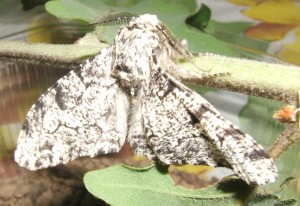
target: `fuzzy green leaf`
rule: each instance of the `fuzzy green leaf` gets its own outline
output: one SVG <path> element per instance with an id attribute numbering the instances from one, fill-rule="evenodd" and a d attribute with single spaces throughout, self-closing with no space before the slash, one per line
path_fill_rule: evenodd
<path id="1" fill-rule="evenodd" d="M 93 171 L 86 173 L 84 177 L 84 182 L 89 192 L 101 199 L 112 205 L 120 205 L 124 206 L 129 205 L 170 205 L 174 206 L 178 205 L 213 205 L 215 206 L 244 205 L 244 197 L 253 189 L 240 179 L 232 178 L 226 178 L 217 184 L 201 189 L 191 190 L 178 185 L 176 186 L 168 174 L 169 173 L 162 172 L 156 167 L 149 168 L 142 170 L 135 170 L 117 165 L 105 169 Z M 269 205 L 280 205 L 284 202 L 288 205 L 293 205 L 296 200 L 280 200 L 275 194 L 265 194 L 255 193 L 249 201 L 249 205 L 265 205 L 266 202 Z"/>
<path id="2" fill-rule="evenodd" d="M 130 169 L 117 165 L 105 169 L 88 172 L 84 177 L 84 182 L 89 192 L 98 197 L 104 200 L 108 203 L 112 205 L 170 205 L 174 206 L 178 205 L 195 205 L 199 204 L 212 205 L 230 205 L 237 204 L 240 200 L 235 197 L 236 193 L 235 188 L 230 188 L 225 186 L 224 191 L 215 186 L 209 187 L 205 189 L 193 190 L 186 189 L 180 186 L 175 186 L 170 176 L 166 173 L 162 173 L 154 167 L 147 170 L 139 171 Z M 243 191 L 249 189 L 246 184 L 238 180 L 234 179 L 229 181 L 231 183 L 232 181 L 238 183 L 235 185 Z"/>

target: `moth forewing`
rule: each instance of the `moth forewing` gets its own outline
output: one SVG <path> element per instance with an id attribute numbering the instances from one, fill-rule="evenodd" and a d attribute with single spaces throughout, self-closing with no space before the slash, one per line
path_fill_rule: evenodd
<path id="1" fill-rule="evenodd" d="M 125 141 L 127 129 L 128 106 L 129 108 L 128 98 L 121 88 L 117 86 L 116 79 L 110 77 L 112 60 L 112 47 L 108 47 L 91 60 L 88 60 L 81 65 L 80 69 L 71 72 L 57 81 L 57 83 L 46 91 L 31 108 L 27 115 L 24 125 L 20 133 L 15 154 L 15 160 L 22 166 L 32 170 L 55 166 L 61 163 L 67 163 L 76 158 L 83 156 L 95 156 L 101 154 L 105 154 L 119 151 Z"/>
<path id="2" fill-rule="evenodd" d="M 236 173 L 249 184 L 255 184 L 262 185 L 270 182 L 274 182 L 277 176 L 277 169 L 274 162 L 260 144 L 259 144 L 249 135 L 244 133 L 236 126 L 222 116 L 211 104 L 198 94 L 192 91 L 183 85 L 180 85 L 176 91 L 177 96 L 181 99 L 183 104 L 199 121 L 200 127 L 200 131 L 205 134 L 222 154 L 226 160 L 231 166 L 235 173 Z M 171 81 L 175 83 L 175 86 L 181 84 L 171 77 L 169 77 Z"/>
<path id="3" fill-rule="evenodd" d="M 160 114 L 166 116 L 161 118 L 160 115 L 154 114 L 155 109 L 150 109 L 149 117 L 155 115 L 148 121 L 151 125 L 155 124 L 156 126 L 177 120 L 177 128 L 183 128 L 180 130 L 173 129 L 172 125 L 167 126 L 168 132 L 162 135 L 162 131 L 156 129 L 156 135 L 153 134 L 154 129 L 147 128 L 148 131 L 152 131 L 150 140 L 150 144 L 160 161 L 170 164 L 206 164 L 212 166 L 222 166 L 231 167 L 234 171 L 238 175 L 249 184 L 253 184 L 260 185 L 275 181 L 277 174 L 277 170 L 273 160 L 268 155 L 264 149 L 250 136 L 244 133 L 229 121 L 224 118 L 208 101 L 187 87 L 166 71 L 159 69 L 159 66 L 165 66 L 157 61 L 151 63 L 154 78 L 156 82 L 152 81 L 149 89 L 153 91 L 150 100 L 146 100 L 145 104 L 150 104 L 147 102 L 157 102 L 156 107 L 166 107 L 165 109 L 161 109 Z M 188 155 L 185 157 L 172 151 L 167 152 L 162 148 L 160 144 L 153 141 L 157 136 L 161 136 L 155 140 L 170 141 L 176 149 L 181 148 L 183 153 Z M 194 147 L 193 145 L 197 145 L 199 152 L 193 152 Z M 185 130 L 185 134 L 179 135 L 174 131 L 180 132 Z M 172 119 L 167 119 L 168 113 L 172 113 Z M 166 138 L 167 134 L 171 136 L 176 137 L 175 140 L 171 138 Z M 185 142 L 179 144 L 175 141 Z M 181 68 L 175 68 L 178 72 Z M 198 135 L 194 133 L 196 128 Z M 198 143 L 193 140 L 197 138 Z M 173 108 L 170 108 L 171 101 Z M 185 147 L 185 143 L 189 145 Z M 154 99 L 155 95 L 158 98 Z M 189 149 L 191 151 L 186 153 Z M 185 124 L 184 128 L 181 127 Z M 165 148 L 169 145 L 166 144 Z"/>

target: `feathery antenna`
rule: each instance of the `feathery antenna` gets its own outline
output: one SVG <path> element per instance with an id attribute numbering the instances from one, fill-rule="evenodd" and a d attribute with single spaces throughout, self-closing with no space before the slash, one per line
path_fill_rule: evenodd
<path id="1" fill-rule="evenodd" d="M 188 61 L 198 69 L 202 71 L 207 72 L 211 70 L 204 70 L 198 67 L 193 60 L 192 61 L 193 56 L 178 40 L 173 33 L 169 30 L 167 26 L 160 22 L 160 23 L 157 27 L 163 34 L 168 40 L 169 42 L 173 47 L 176 50 Z"/>
<path id="2" fill-rule="evenodd" d="M 100 26 L 107 26 L 123 24 L 129 23 L 130 21 L 139 16 L 139 15 L 131 13 L 132 12 L 114 12 L 101 17 L 95 20 L 92 24 L 96 24 Z"/>

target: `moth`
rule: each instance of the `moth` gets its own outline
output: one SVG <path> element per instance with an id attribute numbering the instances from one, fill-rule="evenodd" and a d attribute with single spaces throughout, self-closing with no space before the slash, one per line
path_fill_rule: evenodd
<path id="1" fill-rule="evenodd" d="M 176 56 L 181 55 L 191 61 L 191 54 L 179 43 L 168 29 L 153 15 L 146 14 L 139 16 L 132 16 L 127 23 L 119 29 L 113 43 L 91 59 L 87 60 L 77 69 L 64 76 L 45 92 L 31 108 L 20 133 L 15 154 L 15 159 L 18 164 L 31 170 L 52 167 L 62 163 L 64 164 L 79 157 L 86 156 L 93 157 L 100 154 L 117 153 L 127 140 L 136 154 L 142 155 L 167 165 L 171 164 L 178 165 L 189 164 L 196 165 L 203 164 L 215 167 L 220 166 L 231 168 L 238 176 L 249 184 L 260 185 L 275 181 L 277 170 L 273 161 L 262 147 L 250 136 L 242 131 L 223 117 L 211 104 L 198 94 L 180 82 L 180 77 L 191 74 L 177 65 Z"/>

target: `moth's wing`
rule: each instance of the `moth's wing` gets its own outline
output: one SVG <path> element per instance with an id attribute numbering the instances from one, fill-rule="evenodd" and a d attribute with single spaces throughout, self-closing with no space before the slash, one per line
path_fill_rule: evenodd
<path id="1" fill-rule="evenodd" d="M 143 116 L 145 115 L 145 111 L 143 111 L 142 105 L 140 100 L 138 101 L 137 101 L 133 99 L 132 106 L 133 106 L 132 111 L 134 111 L 130 116 L 129 125 L 130 125 L 128 133 L 128 140 L 130 145 L 134 151 L 135 154 L 146 156 L 148 158 L 154 160 L 156 160 L 156 156 L 154 152 L 147 142 L 147 137 L 145 132 L 144 121 Z"/>
<path id="2" fill-rule="evenodd" d="M 244 133 L 236 126 L 226 119 L 208 102 L 198 94 L 194 92 L 172 77 L 167 74 L 170 84 L 175 85 L 174 94 L 183 107 L 199 121 L 200 126 L 199 131 L 209 139 L 213 144 L 216 149 L 220 151 L 222 155 L 232 168 L 235 173 L 249 184 L 255 184 L 262 185 L 270 182 L 274 182 L 277 176 L 277 169 L 275 164 L 261 145 L 256 142 L 250 135 Z"/>
<path id="3" fill-rule="evenodd" d="M 136 109 L 135 118 L 140 119 L 130 126 L 136 128 L 134 132 L 129 132 L 130 142 L 136 153 L 158 160 L 166 164 L 173 164 L 177 165 L 190 164 L 204 164 L 212 166 L 229 166 L 218 150 L 213 144 L 207 136 L 199 131 L 200 126 L 198 120 L 183 105 L 180 99 L 176 97 L 174 90 L 178 89 L 171 84 L 163 76 L 157 75 L 155 81 L 151 81 L 149 87 L 145 87 L 145 91 L 141 100 L 140 110 Z M 142 121 L 142 125 L 138 124 Z"/>
<path id="4" fill-rule="evenodd" d="M 57 83 L 46 91 L 31 108 L 27 115 L 24 125 L 20 133 L 15 154 L 15 159 L 20 165 L 32 170 L 53 166 L 62 163 L 66 163 L 78 157 L 85 156 L 94 156 L 114 152 L 118 152 L 124 143 L 127 133 L 128 99 L 126 95 L 118 86 L 115 79 L 111 78 L 110 74 L 112 62 L 111 47 L 105 49 L 91 61 L 86 61 L 80 69 L 76 71 L 72 71 L 67 75 L 57 81 Z"/>

